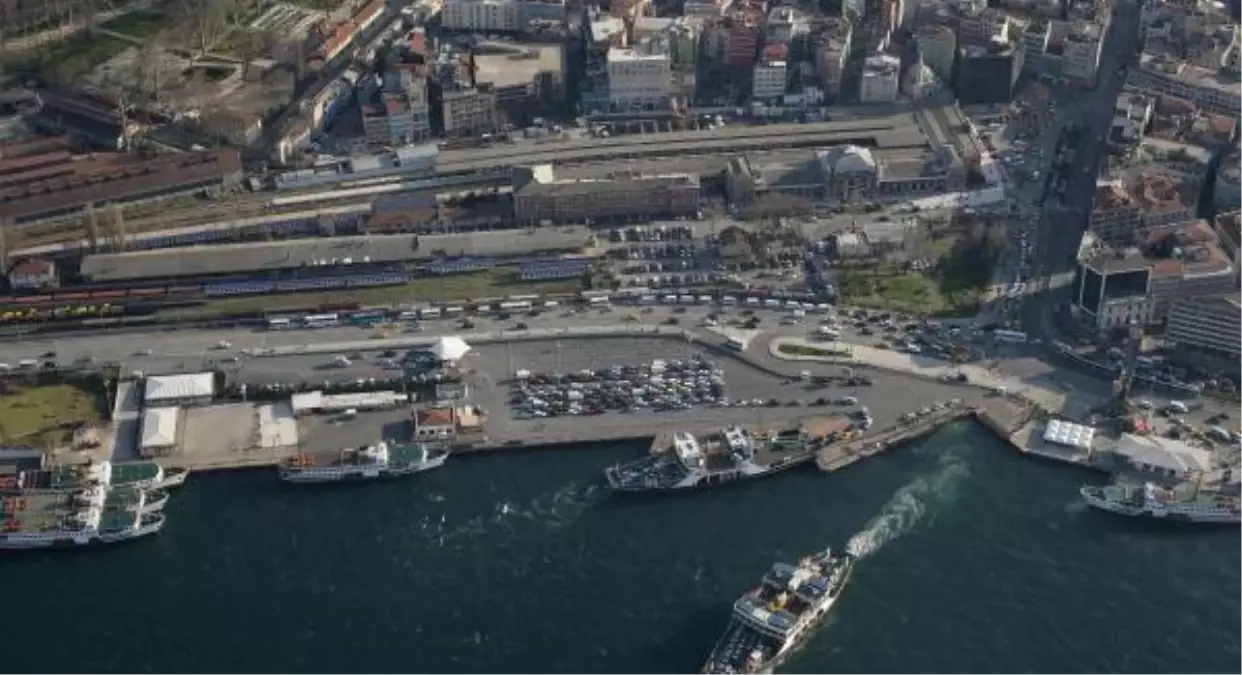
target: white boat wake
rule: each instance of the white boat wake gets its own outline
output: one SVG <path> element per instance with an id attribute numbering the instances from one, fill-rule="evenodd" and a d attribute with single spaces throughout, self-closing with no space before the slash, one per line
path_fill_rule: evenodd
<path id="1" fill-rule="evenodd" d="M 956 498 L 958 487 L 969 474 L 969 468 L 965 461 L 945 453 L 940 459 L 940 465 L 935 472 L 920 477 L 900 488 L 863 530 L 852 537 L 847 544 L 846 551 L 859 559 L 871 555 L 888 543 L 914 529 L 927 515 L 928 509 L 948 504 Z"/>

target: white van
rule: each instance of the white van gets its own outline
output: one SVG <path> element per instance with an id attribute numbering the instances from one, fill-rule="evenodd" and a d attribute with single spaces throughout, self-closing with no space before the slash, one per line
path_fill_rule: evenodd
<path id="1" fill-rule="evenodd" d="M 751 297 L 745 298 L 744 305 L 753 307 L 761 305 L 761 299 L 757 297 Z"/>

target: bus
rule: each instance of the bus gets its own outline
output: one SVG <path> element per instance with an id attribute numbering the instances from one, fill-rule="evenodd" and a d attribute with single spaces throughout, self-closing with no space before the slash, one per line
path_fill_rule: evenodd
<path id="1" fill-rule="evenodd" d="M 367 326 L 382 322 L 386 317 L 385 311 L 379 310 L 368 310 L 353 313 L 348 316 L 348 321 L 354 325 Z"/>
<path id="2" fill-rule="evenodd" d="M 598 295 L 587 298 L 588 305 L 597 307 L 602 306 L 606 306 L 610 304 L 610 297 L 607 295 Z"/>
<path id="3" fill-rule="evenodd" d="M 731 349 L 738 351 L 744 351 L 747 345 L 745 341 L 737 337 L 729 337 L 726 344 Z"/>
<path id="4" fill-rule="evenodd" d="M 267 319 L 266 326 L 268 330 L 286 330 L 292 328 L 292 323 L 290 319 L 286 317 L 272 317 Z"/>
<path id="5" fill-rule="evenodd" d="M 1024 332 L 999 329 L 993 332 L 994 339 L 999 342 L 1018 343 L 1025 343 L 1029 340 Z"/>
<path id="6" fill-rule="evenodd" d="M 303 317 L 302 322 L 305 327 L 310 328 L 320 328 L 333 327 L 339 325 L 339 318 L 337 314 L 322 314 L 320 315 L 308 315 Z"/>
<path id="7" fill-rule="evenodd" d="M 530 310 L 532 306 L 531 301 L 525 300 L 516 301 L 512 300 L 498 304 L 502 311 L 517 312 L 524 312 Z"/>

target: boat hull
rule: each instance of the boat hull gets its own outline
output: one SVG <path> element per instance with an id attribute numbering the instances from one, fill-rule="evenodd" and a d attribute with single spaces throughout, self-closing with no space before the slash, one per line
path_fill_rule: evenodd
<path id="1" fill-rule="evenodd" d="M 103 532 L 90 535 L 67 535 L 63 537 L 34 539 L 0 539 L 0 550 L 34 550 L 58 548 L 77 548 L 120 543 L 153 535 L 161 531 L 166 519 L 162 514 L 144 516 L 144 522 L 140 527 L 114 532 Z"/>
<path id="2" fill-rule="evenodd" d="M 280 468 L 280 480 L 290 483 L 312 484 L 352 482 L 398 478 L 415 474 L 441 467 L 448 458 L 448 454 L 441 454 L 421 462 L 404 465 L 383 467 L 375 467 L 368 471 L 351 471 L 329 472 L 311 470 L 307 471 L 294 469 Z"/>
<path id="3" fill-rule="evenodd" d="M 853 560 L 849 559 L 841 584 L 836 593 L 826 600 L 822 606 L 818 609 L 808 625 L 799 633 L 774 650 L 771 656 L 756 664 L 754 668 L 721 668 L 727 658 L 719 655 L 720 650 L 728 648 L 732 649 L 729 643 L 732 631 L 742 631 L 751 633 L 750 641 L 757 645 L 766 643 L 772 645 L 772 641 L 760 635 L 752 629 L 733 618 L 724 636 L 714 649 L 703 670 L 704 673 L 771 673 L 804 645 L 818 630 L 839 598 L 849 580 L 854 564 Z"/>
<path id="4" fill-rule="evenodd" d="M 1218 513 L 1188 513 L 1184 511 L 1154 508 L 1143 505 L 1126 504 L 1104 499 L 1089 493 L 1084 489 L 1082 495 L 1087 505 L 1099 510 L 1122 516 L 1157 521 L 1209 525 L 1239 525 L 1242 521 L 1238 514 L 1222 511 Z"/>

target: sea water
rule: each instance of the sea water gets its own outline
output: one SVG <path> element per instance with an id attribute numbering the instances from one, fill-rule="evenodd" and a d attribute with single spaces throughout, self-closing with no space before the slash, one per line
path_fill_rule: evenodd
<path id="1" fill-rule="evenodd" d="M 862 557 L 848 586 L 821 630 L 782 668 L 789 672 L 1236 672 L 1239 661 L 1240 570 L 1239 530 L 1185 529 L 1133 521 L 1080 507 L 1076 488 L 1098 476 L 1021 458 L 971 423 L 959 423 L 906 447 L 827 476 L 808 468 L 757 481 L 682 495 L 610 495 L 600 477 L 604 466 L 643 455 L 644 447 L 622 445 L 454 458 L 440 470 L 388 482 L 323 487 L 281 485 L 272 470 L 195 476 L 170 500 L 166 530 L 151 539 L 91 550 L 0 556 L 6 587 L 5 652 L 9 671 L 494 672 L 696 672 L 727 624 L 732 601 L 757 583 L 773 561 L 793 561 L 824 546 L 845 547 Z"/>

